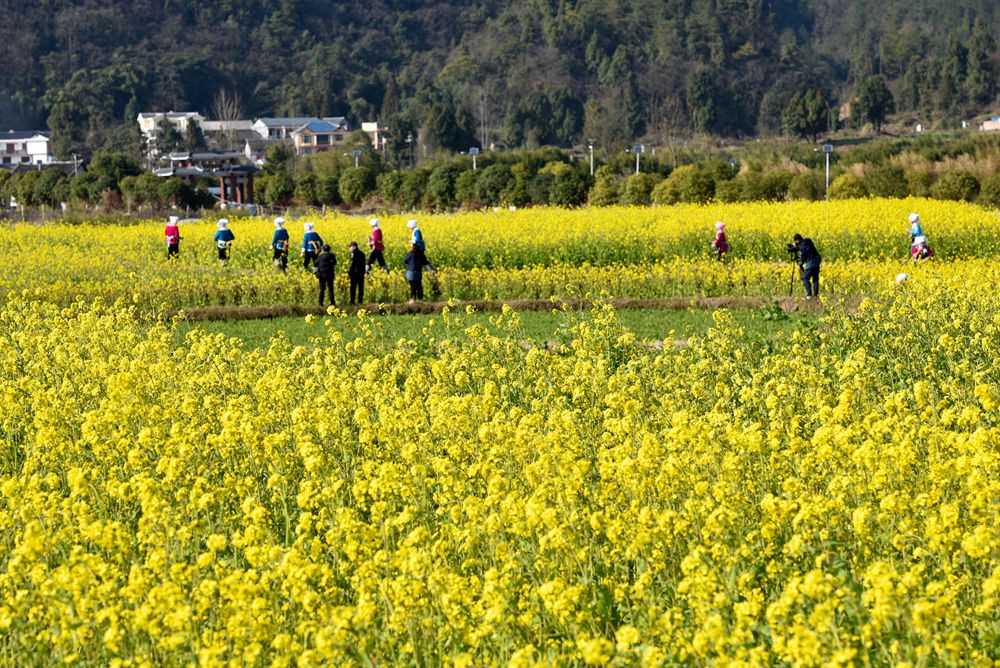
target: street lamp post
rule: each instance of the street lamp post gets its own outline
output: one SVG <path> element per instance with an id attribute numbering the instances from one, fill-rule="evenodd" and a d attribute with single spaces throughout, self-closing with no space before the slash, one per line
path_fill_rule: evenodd
<path id="1" fill-rule="evenodd" d="M 469 153 L 472 157 L 473 171 L 476 171 L 477 167 L 477 155 L 479 154 L 479 150 L 476 146 L 469 149 Z"/>
<path id="2" fill-rule="evenodd" d="M 591 177 L 595 176 L 594 175 L 594 145 L 592 140 L 588 142 L 589 155 L 590 173 Z"/>
<path id="3" fill-rule="evenodd" d="M 823 146 L 823 151 L 825 155 L 825 191 L 826 197 L 828 200 L 828 194 L 830 183 L 830 155 L 833 151 L 833 147 L 830 143 Z"/>
<path id="4" fill-rule="evenodd" d="M 355 164 L 355 168 L 359 168 L 359 159 L 363 152 L 359 149 L 355 149 L 353 152 L 354 160 Z"/>
<path id="5" fill-rule="evenodd" d="M 644 151 L 644 145 L 636 145 L 632 149 L 636 157 L 636 161 L 635 174 L 640 174 L 640 156 Z"/>

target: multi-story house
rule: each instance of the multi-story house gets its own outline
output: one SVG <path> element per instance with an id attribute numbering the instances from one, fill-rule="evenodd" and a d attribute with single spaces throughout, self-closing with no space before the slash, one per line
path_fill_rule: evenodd
<path id="1" fill-rule="evenodd" d="M 19 132 L 11 130 L 5 133 L 0 132 L 0 165 L 10 170 L 21 164 L 37 165 L 46 164 L 52 161 L 53 157 L 50 153 L 50 140 L 48 133 L 36 131 Z"/>

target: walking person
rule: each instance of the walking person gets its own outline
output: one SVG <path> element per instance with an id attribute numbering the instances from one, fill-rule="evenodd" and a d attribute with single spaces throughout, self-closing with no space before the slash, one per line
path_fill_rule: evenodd
<path id="1" fill-rule="evenodd" d="M 410 252 L 404 258 L 404 263 L 406 268 L 405 277 L 409 284 L 410 288 L 410 304 L 416 300 L 422 300 L 424 296 L 422 282 L 423 268 L 427 267 L 429 271 L 433 271 L 433 267 L 428 263 L 423 252 L 417 244 L 412 244 Z"/>
<path id="2" fill-rule="evenodd" d="M 798 254 L 797 261 L 806 293 L 806 299 L 811 299 L 819 296 L 819 279 L 820 267 L 822 259 L 813 242 L 810 238 L 804 238 L 799 234 L 795 234 L 793 238 L 793 244 Z"/>
<path id="3" fill-rule="evenodd" d="M 371 252 L 368 258 L 367 267 L 367 271 L 374 267 L 376 261 L 387 273 L 389 270 L 383 255 L 384 250 L 383 235 L 380 227 L 380 223 L 377 217 L 369 220 L 369 224 L 373 228 L 368 242 Z"/>
<path id="4" fill-rule="evenodd" d="M 290 243 L 290 239 L 288 231 L 284 227 L 284 218 L 279 217 L 274 219 L 274 223 L 275 229 L 270 247 L 273 252 L 273 263 L 283 272 L 287 272 L 288 256 L 288 251 Z"/>
<path id="5" fill-rule="evenodd" d="M 911 253 L 912 255 L 912 250 L 916 244 L 916 238 L 924 236 L 923 235 L 922 227 L 920 221 L 920 216 L 916 213 L 911 213 L 908 217 Z"/>
<path id="6" fill-rule="evenodd" d="M 217 223 L 217 231 L 214 236 L 214 241 L 218 250 L 218 257 L 222 264 L 226 264 L 231 255 L 232 244 L 235 239 L 234 233 L 228 229 L 228 219 L 222 218 Z"/>
<path id="7" fill-rule="evenodd" d="M 324 301 L 324 294 L 328 290 L 331 305 L 335 305 L 334 286 L 334 281 L 336 262 L 336 257 L 331 251 L 331 247 L 327 244 L 322 247 L 321 253 L 315 258 L 314 267 L 314 272 L 319 281 L 319 305 L 323 307 Z"/>
<path id="8" fill-rule="evenodd" d="M 415 245 L 419 246 L 421 251 L 426 255 L 426 244 L 423 238 L 421 230 L 419 229 L 417 220 L 412 219 L 407 222 L 408 229 L 411 229 L 411 239 L 410 241 L 411 245 Z"/>
<path id="9" fill-rule="evenodd" d="M 348 266 L 347 270 L 350 282 L 350 304 L 364 304 L 364 285 L 366 270 L 366 259 L 362 251 L 360 251 L 356 242 L 352 241 L 348 247 L 349 253 Z"/>
<path id="10" fill-rule="evenodd" d="M 314 223 L 307 221 L 304 225 L 304 235 L 302 245 L 301 255 L 303 259 L 303 269 L 308 271 L 311 265 L 320 253 L 324 244 L 322 239 L 318 233 L 314 230 Z"/>
<path id="11" fill-rule="evenodd" d="M 723 261 L 725 254 L 729 253 L 729 248 L 726 236 L 724 232 L 726 225 L 721 221 L 715 222 L 716 237 L 710 245 L 714 250 L 717 256 L 717 260 Z"/>
<path id="12" fill-rule="evenodd" d="M 170 216 L 169 221 L 165 228 L 165 239 L 167 247 L 167 259 L 179 257 L 179 242 L 181 239 L 179 231 L 179 218 L 176 216 Z"/>

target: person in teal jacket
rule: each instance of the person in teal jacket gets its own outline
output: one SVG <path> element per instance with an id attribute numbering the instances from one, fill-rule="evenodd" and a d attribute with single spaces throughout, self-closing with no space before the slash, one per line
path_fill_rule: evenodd
<path id="1" fill-rule="evenodd" d="M 281 271 L 286 272 L 288 261 L 288 252 L 290 239 L 289 234 L 284 227 L 284 218 L 280 217 L 274 219 L 274 223 L 275 229 L 270 247 L 273 251 L 273 262 Z"/>
<path id="2" fill-rule="evenodd" d="M 304 227 L 305 234 L 303 238 L 301 254 L 303 258 L 303 269 L 308 271 L 310 266 L 321 251 L 324 244 L 322 239 L 318 233 L 314 231 L 314 224 L 310 222 L 305 222 Z"/>
<path id="3" fill-rule="evenodd" d="M 229 220 L 225 219 L 220 219 L 217 224 L 218 229 L 214 237 L 214 241 L 218 250 L 218 256 L 220 261 L 225 265 L 231 254 L 232 243 L 235 239 L 234 233 L 228 229 Z"/>

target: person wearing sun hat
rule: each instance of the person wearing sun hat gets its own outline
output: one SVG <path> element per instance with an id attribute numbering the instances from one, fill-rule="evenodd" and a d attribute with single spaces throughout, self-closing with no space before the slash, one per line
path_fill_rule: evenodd
<path id="1" fill-rule="evenodd" d="M 371 252 L 368 258 L 366 270 L 370 270 L 374 266 L 376 262 L 388 273 L 388 267 L 384 258 L 384 246 L 382 233 L 379 220 L 376 218 L 372 218 L 368 221 L 372 228 L 372 232 L 368 242 Z"/>
<path id="2" fill-rule="evenodd" d="M 916 238 L 924 235 L 919 214 L 915 213 L 911 213 L 908 217 L 910 239 L 911 253 L 916 244 Z"/>
<path id="3" fill-rule="evenodd" d="M 228 229 L 228 219 L 222 218 L 217 223 L 217 231 L 214 237 L 214 241 L 218 250 L 218 256 L 220 261 L 225 265 L 231 254 L 232 243 L 235 239 L 234 233 Z"/>
<path id="4" fill-rule="evenodd" d="M 933 253 L 927 243 L 926 236 L 920 235 L 915 237 L 911 249 L 911 257 L 914 262 L 918 262 L 924 260 L 928 260 L 933 258 Z"/>
<path id="5" fill-rule="evenodd" d="M 179 216 L 169 216 L 168 223 L 165 229 L 165 239 L 168 253 L 167 255 L 168 259 L 172 257 L 179 257 L 179 242 L 181 239 L 178 226 L 179 220 Z"/>
<path id="6" fill-rule="evenodd" d="M 278 217 L 273 220 L 275 228 L 270 247 L 273 252 L 273 263 L 283 272 L 287 272 L 289 241 L 290 243 L 289 233 L 284 227 L 285 221 L 283 217 Z"/>
<path id="7" fill-rule="evenodd" d="M 322 250 L 323 245 L 323 241 L 319 234 L 315 231 L 315 225 L 311 222 L 304 222 L 304 234 L 302 244 L 301 255 L 303 259 L 303 269 L 308 271 L 311 265 Z"/>
<path id="8" fill-rule="evenodd" d="M 716 237 L 710 245 L 715 251 L 718 260 L 722 261 L 725 254 L 729 252 L 729 248 L 726 236 L 724 230 L 726 226 L 722 221 L 715 222 Z"/>
<path id="9" fill-rule="evenodd" d="M 421 230 L 419 229 L 417 220 L 412 219 L 408 221 L 407 226 L 411 231 L 411 239 L 410 241 L 411 245 L 417 245 L 426 255 L 426 244 L 423 238 Z"/>

